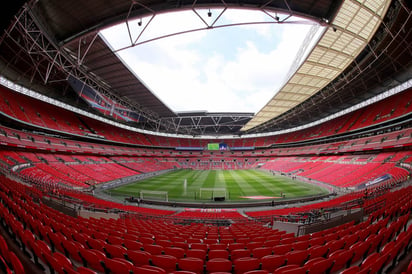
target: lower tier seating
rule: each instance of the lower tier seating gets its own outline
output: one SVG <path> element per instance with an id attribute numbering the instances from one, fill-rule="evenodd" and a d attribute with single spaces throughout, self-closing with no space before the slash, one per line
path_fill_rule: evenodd
<path id="1" fill-rule="evenodd" d="M 0 207 L 1 227 L 30 260 L 35 267 L 45 272 L 70 273 L 210 273 L 221 272 L 244 273 L 353 273 L 385 273 L 394 269 L 411 250 L 412 228 L 409 223 L 412 206 L 412 187 L 407 187 L 381 195 L 379 199 L 385 199 L 385 205 L 364 221 L 357 223 L 351 222 L 310 234 L 299 236 L 267 227 L 253 221 L 245 221 L 222 227 L 198 223 L 181 224 L 168 220 L 125 217 L 116 219 L 103 219 L 71 217 L 53 209 L 40 202 L 41 193 L 29 187 L 4 177 L 0 178 Z M 10 259 L 4 264 L 16 273 L 24 273 L 11 263 Z M 1 258 L 14 257 L 1 248 Z"/>

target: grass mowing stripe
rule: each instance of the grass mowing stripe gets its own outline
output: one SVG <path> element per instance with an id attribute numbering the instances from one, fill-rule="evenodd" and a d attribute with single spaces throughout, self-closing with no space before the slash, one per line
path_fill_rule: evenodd
<path id="1" fill-rule="evenodd" d="M 231 191 L 231 198 L 234 199 L 243 199 L 240 197 L 248 195 L 254 196 L 258 195 L 258 193 L 255 188 L 255 187 L 248 183 L 243 177 L 241 172 L 235 172 L 231 171 L 230 174 L 233 179 L 233 183 L 237 184 L 238 191 L 234 193 L 238 193 L 236 197 Z"/>
<path id="2" fill-rule="evenodd" d="M 272 194 L 267 196 L 273 196 L 278 197 L 280 196 L 281 188 L 277 187 L 275 183 L 275 179 L 267 176 L 267 175 L 268 174 L 257 171 L 252 171 L 254 172 L 246 173 L 243 175 L 249 182 L 253 182 L 256 186 L 255 188 L 257 189 L 259 193 L 270 193 Z"/>

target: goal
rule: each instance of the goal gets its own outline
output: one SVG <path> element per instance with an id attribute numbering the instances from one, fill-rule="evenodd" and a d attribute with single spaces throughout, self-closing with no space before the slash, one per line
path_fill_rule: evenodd
<path id="1" fill-rule="evenodd" d="M 226 189 L 227 188 L 200 188 L 199 191 L 199 199 L 206 200 L 214 200 L 223 199 L 227 200 L 228 198 L 228 193 Z"/>
<path id="2" fill-rule="evenodd" d="M 164 201 L 168 202 L 168 192 L 166 191 L 161 191 L 145 190 L 141 190 L 140 193 L 140 197 L 141 199 L 152 200 L 157 200 Z"/>

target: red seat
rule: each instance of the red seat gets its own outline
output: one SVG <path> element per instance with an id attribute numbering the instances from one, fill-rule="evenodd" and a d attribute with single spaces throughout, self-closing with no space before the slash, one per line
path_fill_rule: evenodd
<path id="1" fill-rule="evenodd" d="M 324 245 L 325 241 L 326 240 L 322 237 L 314 237 L 316 238 L 311 238 L 309 241 L 310 247 L 314 246 L 323 245 Z"/>
<path id="2" fill-rule="evenodd" d="M 227 249 L 227 245 L 226 244 L 218 243 L 213 243 L 215 244 L 210 244 L 209 246 L 209 250 L 225 250 Z"/>
<path id="3" fill-rule="evenodd" d="M 383 254 L 387 254 L 388 258 L 387 259 L 387 264 L 391 267 L 395 266 L 397 258 L 398 258 L 399 250 L 400 245 L 397 245 L 396 242 L 393 241 L 388 243 L 382 248 L 381 253 Z"/>
<path id="4" fill-rule="evenodd" d="M 307 250 L 297 250 L 295 251 L 291 251 L 285 254 L 286 256 L 287 264 L 293 264 L 301 266 L 305 263 L 309 256 L 309 254 Z"/>
<path id="5" fill-rule="evenodd" d="M 245 249 L 245 243 L 230 243 L 228 246 L 228 250 L 231 251 L 237 249 Z"/>
<path id="6" fill-rule="evenodd" d="M 177 270 L 177 261 L 178 261 L 176 257 L 169 255 L 153 255 L 151 261 L 154 266 L 156 266 L 160 267 L 168 272 L 171 272 Z"/>
<path id="7" fill-rule="evenodd" d="M 370 243 L 370 245 L 367 254 L 369 255 L 373 253 L 378 251 L 378 247 L 379 247 L 384 235 L 382 234 L 380 235 L 375 234 L 369 235 L 365 241 L 366 242 Z"/>
<path id="8" fill-rule="evenodd" d="M 292 244 L 282 244 L 280 245 L 274 246 L 272 249 L 273 254 L 280 255 L 286 254 L 287 252 L 292 251 Z"/>
<path id="9" fill-rule="evenodd" d="M 56 252 L 53 254 L 49 253 L 44 255 L 45 257 L 46 262 L 50 269 L 51 274 L 52 273 L 65 274 L 70 271 L 74 272 L 73 266 L 70 260 L 62 254 L 58 252 Z M 59 259 L 57 258 L 56 254 L 59 254 L 65 257 L 65 260 L 61 258 Z"/>
<path id="10" fill-rule="evenodd" d="M 307 268 L 310 268 L 314 263 L 319 262 L 327 259 L 323 258 L 324 257 L 317 257 L 315 258 L 309 259 L 309 260 L 305 262 L 304 266 Z"/>
<path id="11" fill-rule="evenodd" d="M 230 260 L 222 258 L 213 258 L 215 259 L 211 259 L 206 262 L 206 270 L 208 273 L 217 272 L 231 272 L 232 270 L 232 263 Z"/>
<path id="12" fill-rule="evenodd" d="M 217 243 L 217 238 L 206 238 L 208 239 L 204 239 L 203 242 L 208 245 L 215 244 Z"/>
<path id="13" fill-rule="evenodd" d="M 104 253 L 102 251 L 90 249 L 86 249 L 82 248 L 84 249 L 80 249 L 80 255 L 82 258 L 84 265 L 98 271 L 104 272 L 106 270 L 105 269 L 102 265 L 102 264 L 106 257 Z"/>
<path id="14" fill-rule="evenodd" d="M 156 239 L 156 244 L 163 246 L 164 248 L 168 247 L 172 247 L 173 245 L 173 244 L 170 240 Z"/>
<path id="15" fill-rule="evenodd" d="M 337 250 L 329 255 L 328 258 L 332 259 L 334 262 L 333 266 L 331 270 L 333 272 L 343 269 L 349 266 L 354 253 L 352 250 Z"/>
<path id="16" fill-rule="evenodd" d="M 352 263 L 355 263 L 363 261 L 364 257 L 365 258 L 370 245 L 368 242 L 361 241 L 354 244 L 349 248 L 349 250 L 353 250 L 354 254 L 352 259 Z"/>
<path id="17" fill-rule="evenodd" d="M 140 250 L 128 250 L 126 256 L 126 258 L 132 262 L 135 266 L 139 266 L 148 265 L 150 264 L 151 255 L 149 252 Z"/>
<path id="18" fill-rule="evenodd" d="M 347 235 L 342 238 L 343 239 L 345 243 L 344 247 L 345 249 L 349 249 L 352 245 L 358 241 L 359 237 L 357 234 L 349 234 L 351 235 Z"/>
<path id="19" fill-rule="evenodd" d="M 116 245 L 123 245 L 124 241 L 124 239 L 120 237 L 112 235 L 110 235 L 107 237 L 107 241 L 109 244 Z"/>
<path id="20" fill-rule="evenodd" d="M 173 247 L 177 247 L 182 248 L 185 250 L 188 250 L 189 248 L 189 244 L 184 242 L 173 242 L 172 245 Z"/>
<path id="21" fill-rule="evenodd" d="M 280 240 L 281 239 L 271 239 L 273 240 L 268 240 L 263 243 L 263 244 L 265 247 L 269 247 L 273 248 L 275 246 L 279 244 Z"/>
<path id="22" fill-rule="evenodd" d="M 11 274 L 13 273 L 12 269 L 11 269 L 3 256 L 0 253 L 0 272 L 6 274 Z"/>
<path id="23" fill-rule="evenodd" d="M 253 270 L 258 270 L 260 266 L 260 261 L 258 258 L 252 257 L 242 257 L 244 258 L 239 258 L 235 260 L 234 260 L 233 264 L 234 268 L 234 273 L 238 274 L 242 274 L 245 272 Z"/>
<path id="24" fill-rule="evenodd" d="M 270 272 L 272 272 L 276 269 L 286 264 L 286 255 L 269 255 L 262 257 L 260 261 L 261 261 L 261 268 Z"/>
<path id="25" fill-rule="evenodd" d="M 74 261 L 82 262 L 82 259 L 80 255 L 79 250 L 84 248 L 83 245 L 78 242 L 77 242 L 70 240 L 63 240 L 62 243 L 62 245 L 65 251 L 66 256 L 70 258 L 76 260 Z"/>
<path id="26" fill-rule="evenodd" d="M 90 236 L 86 234 L 82 233 L 73 233 L 73 235 L 72 235 L 74 240 L 80 243 L 84 246 L 87 246 L 87 240 L 90 239 Z"/>
<path id="27" fill-rule="evenodd" d="M 225 250 L 220 250 L 216 249 L 218 250 L 209 250 L 207 256 L 210 261 L 210 259 L 219 258 L 223 258 L 228 259 L 229 257 L 229 251 Z"/>
<path id="28" fill-rule="evenodd" d="M 191 237 L 187 239 L 186 242 L 190 244 L 197 243 L 201 243 L 201 239 L 197 238 L 193 238 Z M 182 238 L 180 239 L 176 240 L 178 241 L 184 241 L 184 239 Z"/>
<path id="29" fill-rule="evenodd" d="M 98 239 L 103 241 L 106 242 L 107 242 L 107 236 L 109 236 L 105 233 L 97 231 L 94 231 L 92 236 L 93 236 L 94 239 Z"/>
<path id="30" fill-rule="evenodd" d="M 66 239 L 66 238 L 62 233 L 58 232 L 59 233 L 48 233 L 48 236 L 50 240 L 53 252 L 56 251 L 58 251 L 64 253 L 64 249 L 62 245 L 62 241 Z"/>
<path id="31" fill-rule="evenodd" d="M 296 237 L 295 239 L 294 233 L 290 233 L 288 234 L 282 235 L 282 237 L 280 241 L 281 244 L 290 244 L 296 242 Z"/>
<path id="32" fill-rule="evenodd" d="M 206 259 L 207 251 L 202 249 L 187 249 L 186 252 L 186 257 L 190 257 L 199 258 L 203 260 L 205 260 Z"/>
<path id="33" fill-rule="evenodd" d="M 306 262 L 304 266 L 308 271 L 310 273 L 329 273 L 332 266 L 333 266 L 334 262 L 331 258 L 326 259 L 322 257 L 318 257 L 316 258 L 315 258 Z"/>
<path id="34" fill-rule="evenodd" d="M 20 260 L 14 252 L 9 252 L 9 257 L 11 266 L 14 273 L 15 274 L 24 274 L 26 273 L 24 268 L 23 265 Z"/>
<path id="35" fill-rule="evenodd" d="M 53 257 L 60 266 L 63 266 L 63 270 L 69 269 L 73 269 L 73 265 L 71 261 L 66 256 L 61 253 L 57 252 L 56 252 L 52 254 Z"/>
<path id="36" fill-rule="evenodd" d="M 41 239 L 49 244 L 51 244 L 51 242 L 48 236 L 49 233 L 53 233 L 53 229 L 52 231 L 51 227 L 42 225 L 41 222 L 42 221 L 39 221 L 41 225 L 39 228 L 40 228 Z"/>
<path id="37" fill-rule="evenodd" d="M 337 240 L 333 240 L 329 242 L 328 242 L 324 245 L 328 247 L 328 251 L 327 256 L 337 250 L 342 249 L 343 249 L 345 245 L 345 241 L 344 239 L 341 239 Z"/>
<path id="38" fill-rule="evenodd" d="M 125 239 L 123 245 L 129 250 L 142 250 L 143 246 L 144 245 L 140 242 L 138 242 L 134 240 L 129 239 Z"/>
<path id="39" fill-rule="evenodd" d="M 139 241 L 145 245 L 148 244 L 154 244 L 155 242 L 153 238 L 147 237 L 141 237 L 140 236 Z"/>
<path id="40" fill-rule="evenodd" d="M 178 261 L 178 268 L 185 271 L 189 271 L 194 272 L 199 274 L 204 272 L 204 262 L 202 259 L 198 258 L 191 257 L 187 257 L 185 258 L 180 258 Z"/>
<path id="41" fill-rule="evenodd" d="M 263 247 L 263 241 L 261 242 L 254 242 L 246 243 L 246 247 L 247 249 L 252 250 L 256 248 Z"/>
<path id="42" fill-rule="evenodd" d="M 367 273 L 380 273 L 380 271 L 383 267 L 387 261 L 388 257 L 388 254 L 384 254 L 376 252 L 368 256 L 362 263 L 360 267 L 361 267 L 361 270 L 369 269 L 369 272 Z"/>
<path id="43" fill-rule="evenodd" d="M 151 244 L 144 244 L 143 247 L 144 251 L 146 251 L 148 252 L 152 255 L 160 255 L 162 254 L 164 249 L 163 246 Z"/>
<path id="44" fill-rule="evenodd" d="M 38 260 L 39 258 L 42 262 L 46 263 L 45 253 L 46 254 L 50 254 L 52 253 L 50 247 L 43 241 L 38 239 L 32 244 L 32 248 L 35 256 L 35 262 L 39 264 Z M 7 254 L 7 258 L 8 256 L 10 254 Z M 5 259 L 8 260 L 8 259 L 9 258 Z"/>
<path id="45" fill-rule="evenodd" d="M 272 255 L 272 248 L 270 247 L 257 247 L 252 250 L 252 253 L 253 257 L 258 258 L 262 258 L 264 256 L 268 255 Z"/>
<path id="46" fill-rule="evenodd" d="M 23 246 L 23 251 L 27 250 L 26 249 L 26 248 L 31 251 L 34 252 L 33 250 L 33 246 L 35 242 L 35 238 L 33 233 L 30 230 L 26 229 L 22 232 L 24 233 L 20 235 L 20 238 L 22 242 Z"/>
<path id="47" fill-rule="evenodd" d="M 250 257 L 251 255 L 251 254 L 250 250 L 246 249 L 235 249 L 230 252 L 230 259 L 233 261 L 238 258 L 245 257 Z"/>
<path id="48" fill-rule="evenodd" d="M 325 257 L 328 252 L 328 247 L 325 245 L 319 245 L 317 246 L 313 246 L 309 248 L 308 249 L 309 257 L 310 259 L 318 257 Z"/>
<path id="49" fill-rule="evenodd" d="M 113 259 L 109 258 L 105 258 L 103 262 L 105 268 L 107 273 L 107 271 L 113 274 L 119 274 L 130 273 L 132 270 L 133 272 L 133 264 L 126 260 L 119 258 L 115 258 Z"/>
<path id="50" fill-rule="evenodd" d="M 207 251 L 208 249 L 207 245 L 204 243 L 192 243 L 190 246 L 191 249 L 202 249 Z"/>
<path id="51" fill-rule="evenodd" d="M 124 247 L 119 245 L 107 244 L 104 246 L 104 250 L 106 254 L 106 256 L 113 259 L 114 258 L 122 258 L 124 259 L 127 252 L 127 249 Z"/>
<path id="52" fill-rule="evenodd" d="M 303 241 L 300 241 L 293 243 L 293 250 L 304 250 L 308 249 L 309 245 L 309 241 L 307 240 Z"/>
<path id="53" fill-rule="evenodd" d="M 103 240 L 99 239 L 90 238 L 87 240 L 87 244 L 89 248 L 97 250 L 104 252 L 104 247 L 106 244 L 107 243 Z"/>
<path id="54" fill-rule="evenodd" d="M 183 248 L 175 247 L 164 247 L 164 254 L 169 255 L 171 255 L 179 259 L 184 257 L 186 252 L 185 251 Z"/>

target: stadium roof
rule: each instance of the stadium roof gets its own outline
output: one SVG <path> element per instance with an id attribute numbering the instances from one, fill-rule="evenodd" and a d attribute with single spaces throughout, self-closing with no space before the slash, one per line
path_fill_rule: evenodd
<path id="1" fill-rule="evenodd" d="M 2 74 L 9 79 L 80 107 L 94 111 L 80 100 L 67 81 L 71 76 L 122 105 L 139 113 L 142 120 L 135 126 L 154 131 L 195 135 L 200 134 L 237 134 L 267 132 L 291 127 L 319 119 L 373 96 L 411 77 L 411 9 L 402 1 L 358 1 L 354 0 L 340 1 L 325 0 L 321 1 L 286 1 L 282 0 L 266 1 L 152 1 L 111 0 L 103 2 L 96 0 L 83 1 L 75 0 L 69 1 L 46 0 L 28 2 L 17 12 L 23 1 L 16 1 L 7 20 L 3 20 L 2 27 L 6 30 L 0 41 Z M 121 61 L 98 34 L 101 29 L 118 23 L 164 12 L 208 7 L 231 7 L 257 9 L 304 17 L 329 27 L 307 60 L 274 97 L 255 117 L 250 113 L 196 113 L 192 115 L 175 113 L 153 94 Z"/>
<path id="2" fill-rule="evenodd" d="M 369 42 L 372 37 L 379 26 L 381 21 L 386 13 L 390 3 L 378 0 L 376 1 L 364 1 L 364 3 L 353 1 L 344 1 L 337 15 L 331 23 L 332 27 L 327 29 L 323 36 L 314 48 L 308 57 L 296 72 L 283 87 L 267 104 L 243 129 L 247 130 L 259 125 L 280 115 L 306 100 L 319 91 L 339 75 L 359 54 Z"/>

